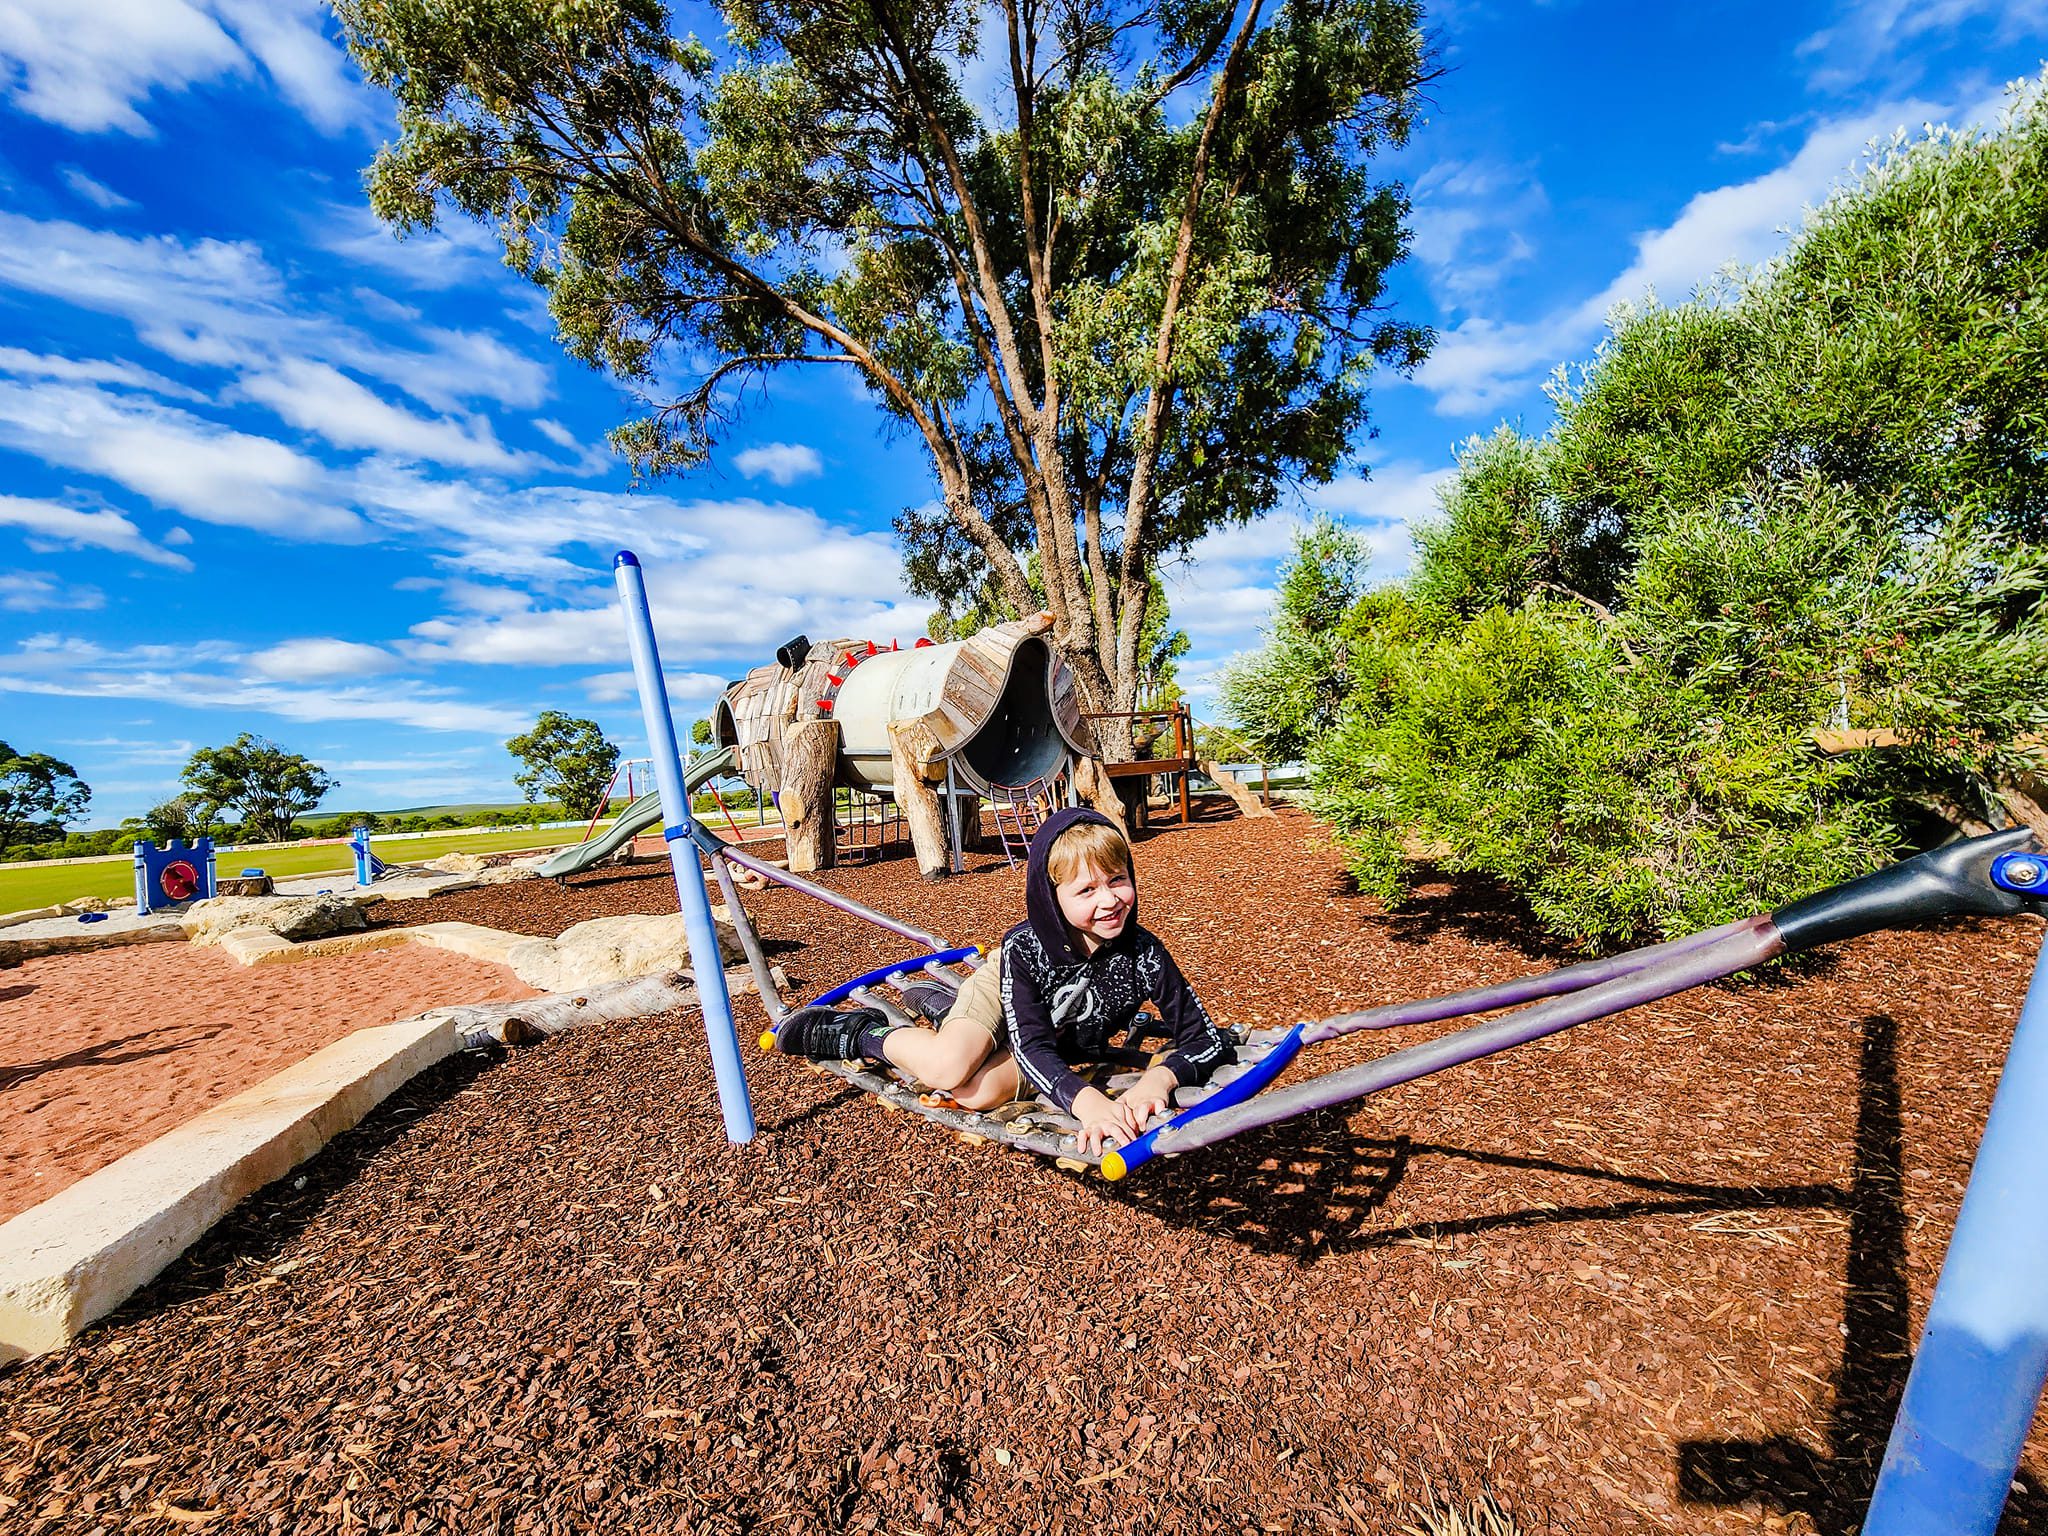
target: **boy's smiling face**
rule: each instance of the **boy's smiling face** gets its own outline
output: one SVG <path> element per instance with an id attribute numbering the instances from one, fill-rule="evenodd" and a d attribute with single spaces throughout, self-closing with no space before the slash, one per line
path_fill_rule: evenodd
<path id="1" fill-rule="evenodd" d="M 1135 906 L 1135 882 L 1129 869 L 1109 873 L 1089 863 L 1054 887 L 1063 920 L 1081 939 L 1084 953 L 1092 955 L 1099 947 L 1116 939 L 1123 931 Z"/>

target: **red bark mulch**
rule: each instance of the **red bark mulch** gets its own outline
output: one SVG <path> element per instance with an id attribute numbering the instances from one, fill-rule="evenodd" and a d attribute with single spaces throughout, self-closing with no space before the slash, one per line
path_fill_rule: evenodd
<path id="1" fill-rule="evenodd" d="M 726 1146 L 698 1021 L 688 1013 L 571 1033 L 497 1063 L 466 1057 L 421 1080 L 302 1172 L 253 1198 L 159 1283 L 73 1350 L 0 1375 L 0 1527 L 61 1532 L 119 1526 L 308 1531 L 1401 1531 L 1423 1490 L 1494 1494 L 1522 1532 L 1852 1531 L 1857 1523 L 2042 929 L 2019 920 L 1860 940 L 1809 974 L 1696 993 L 1105 1185 L 996 1148 L 971 1148 L 787 1062 L 752 1060 L 758 1141 Z M 1528 971 L 1556 960 L 1521 946 L 1527 918 L 1482 881 L 1442 880 L 1394 917 L 1352 893 L 1313 824 L 1294 816 L 1159 831 L 1140 846 L 1141 906 L 1219 1017 L 1267 1024 Z M 666 868 L 411 902 L 403 921 L 459 918 L 543 934 L 600 912 L 668 909 Z M 926 887 L 900 859 L 824 878 L 952 937 L 994 939 L 1020 912 L 1020 876 L 999 870 Z M 909 949 L 778 890 L 748 899 L 776 959 L 810 992 Z M 2038 1433 L 2003 1529 L 2048 1531 Z M 1408 1043 L 1359 1036 L 1312 1053 L 1320 1071 Z"/>

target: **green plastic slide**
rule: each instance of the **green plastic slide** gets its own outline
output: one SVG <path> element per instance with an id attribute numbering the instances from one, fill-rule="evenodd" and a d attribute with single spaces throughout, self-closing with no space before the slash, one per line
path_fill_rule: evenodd
<path id="1" fill-rule="evenodd" d="M 662 809 L 658 791 L 636 798 L 608 829 L 596 837 L 561 851 L 537 867 L 538 875 L 558 879 L 585 870 L 603 861 L 638 834 L 661 823 Z M 705 784 L 732 771 L 734 755 L 730 747 L 696 757 L 684 766 L 685 794 L 693 795 Z"/>

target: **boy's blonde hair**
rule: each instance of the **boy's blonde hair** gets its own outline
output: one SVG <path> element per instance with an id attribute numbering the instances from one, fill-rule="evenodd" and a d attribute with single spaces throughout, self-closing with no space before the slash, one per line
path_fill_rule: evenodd
<path id="1" fill-rule="evenodd" d="M 1117 829 L 1102 822 L 1082 821 L 1068 828 L 1057 837 L 1047 852 L 1046 866 L 1049 877 L 1056 886 L 1062 884 L 1085 869 L 1092 868 L 1108 875 L 1134 872 L 1129 844 Z"/>

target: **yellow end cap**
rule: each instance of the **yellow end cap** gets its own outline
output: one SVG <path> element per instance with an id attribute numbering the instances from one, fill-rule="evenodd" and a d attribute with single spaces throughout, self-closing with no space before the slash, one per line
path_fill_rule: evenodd
<path id="1" fill-rule="evenodd" d="M 1100 1165 L 1100 1171 L 1103 1177 L 1112 1182 L 1121 1180 L 1129 1171 L 1125 1162 L 1119 1152 L 1112 1150 L 1103 1155 Z"/>
<path id="2" fill-rule="evenodd" d="M 976 942 L 971 946 L 977 957 L 985 959 L 988 956 L 989 952 L 985 944 L 981 942 Z"/>
<path id="3" fill-rule="evenodd" d="M 773 1053 L 776 1048 L 776 1036 L 773 1030 L 763 1031 L 759 1037 L 758 1042 L 759 1048 L 765 1053 Z"/>

